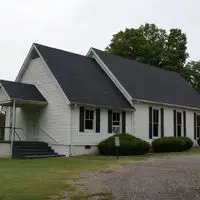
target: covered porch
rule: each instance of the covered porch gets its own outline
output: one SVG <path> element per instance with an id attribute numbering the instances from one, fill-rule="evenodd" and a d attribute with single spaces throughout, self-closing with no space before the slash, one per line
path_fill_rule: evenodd
<path id="1" fill-rule="evenodd" d="M 0 80 L 0 104 L 1 108 L 0 115 L 0 152 L 2 146 L 2 151 L 5 155 L 9 153 L 9 156 L 13 156 L 13 154 L 16 149 L 15 144 L 20 145 L 18 144 L 39 145 L 43 143 L 35 143 L 40 141 L 39 134 L 40 130 L 39 129 L 39 121 L 40 115 L 47 104 L 47 101 L 42 95 L 35 85 L 14 82 L 8 81 L 4 81 Z"/>

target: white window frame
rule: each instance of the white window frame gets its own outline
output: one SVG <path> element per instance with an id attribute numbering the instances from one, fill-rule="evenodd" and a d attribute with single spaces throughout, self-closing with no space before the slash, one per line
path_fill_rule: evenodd
<path id="1" fill-rule="evenodd" d="M 95 124 L 96 120 L 96 116 L 95 109 L 91 108 L 85 108 L 84 113 L 84 128 L 85 132 L 90 132 L 88 133 L 93 132 L 94 132 L 94 131 L 96 127 L 95 128 L 96 122 Z M 86 112 L 87 110 L 92 111 L 93 111 L 93 129 L 87 129 L 86 126 L 86 120 L 90 120 L 92 119 L 87 119 L 86 116 Z"/>
<path id="2" fill-rule="evenodd" d="M 182 137 L 184 132 L 182 131 L 184 131 L 183 128 L 183 112 L 181 111 L 177 111 L 176 114 L 176 137 Z M 179 123 L 178 125 L 178 114 L 179 112 L 181 115 L 181 132 L 181 136 L 178 136 L 178 126 L 179 124 L 180 125 Z"/>
<path id="3" fill-rule="evenodd" d="M 200 114 L 196 114 L 196 128 L 195 126 L 196 130 L 196 138 L 199 139 L 200 137 L 200 131 L 199 133 L 199 137 L 198 134 L 198 127 L 200 130 L 200 125 L 198 125 L 197 121 L 198 123 L 197 117 L 200 117 Z"/>
<path id="4" fill-rule="evenodd" d="M 160 128 L 161 124 L 160 125 L 161 121 L 161 116 L 160 109 L 158 108 L 152 108 L 152 138 L 155 139 L 160 137 L 161 136 L 161 132 Z M 158 123 L 154 122 L 154 112 L 155 110 L 158 111 Z M 158 126 L 158 136 L 154 136 L 154 124 L 157 124 Z"/>
<path id="5" fill-rule="evenodd" d="M 122 119 L 121 112 L 119 111 L 112 111 L 112 133 L 116 133 L 115 134 L 123 132 L 122 131 Z M 119 121 L 119 125 L 113 125 L 113 121 L 114 123 L 113 118 L 113 114 L 115 113 L 119 114 L 120 120 Z M 114 127 L 118 127 L 119 128 L 119 132 L 114 132 L 113 129 Z"/>

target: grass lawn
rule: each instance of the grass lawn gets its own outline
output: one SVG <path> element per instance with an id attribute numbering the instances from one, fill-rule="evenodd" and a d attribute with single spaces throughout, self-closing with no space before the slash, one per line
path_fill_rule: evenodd
<path id="1" fill-rule="evenodd" d="M 74 157 L 69 159 L 61 158 L 50 159 L 20 160 L 0 159 L 0 200 L 35 200 L 54 199 L 58 199 L 64 195 L 64 192 L 69 191 L 73 192 L 76 189 L 70 184 L 70 180 L 81 178 L 80 173 L 89 171 L 94 170 L 101 170 L 109 167 L 109 166 L 125 162 L 132 162 L 144 159 L 148 157 L 154 156 L 173 155 L 178 155 L 183 154 L 188 155 L 198 153 L 200 153 L 200 149 L 194 149 L 189 151 L 180 153 L 164 154 L 149 154 L 146 156 L 141 156 L 121 157 L 117 161 L 115 157 L 95 156 L 82 156 Z M 75 197 L 75 196 L 70 199 L 80 199 L 80 197 Z"/>

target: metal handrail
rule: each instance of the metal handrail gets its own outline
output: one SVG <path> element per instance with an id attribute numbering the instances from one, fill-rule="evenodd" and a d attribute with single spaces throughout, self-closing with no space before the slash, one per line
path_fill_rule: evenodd
<path id="1" fill-rule="evenodd" d="M 59 142 L 55 140 L 57 139 L 55 139 L 46 132 L 44 130 L 40 129 L 41 133 L 42 132 L 55 142 L 57 145 L 58 143 Z"/>
<path id="2" fill-rule="evenodd" d="M 6 128 L 11 129 L 13 127 L 9 126 L 0 126 L 0 128 Z M 22 128 L 16 128 L 15 126 L 15 129 L 20 129 L 24 131 L 24 129 Z"/>
<path id="3" fill-rule="evenodd" d="M 16 134 L 20 142 L 21 141 L 22 141 L 19 135 L 16 130 L 14 132 L 15 136 Z"/>
<path id="4" fill-rule="evenodd" d="M 22 128 L 16 128 L 15 126 L 14 131 L 14 141 L 15 139 L 15 134 L 19 140 L 20 141 L 22 141 L 19 135 L 16 130 L 22 130 L 24 133 L 24 129 Z M 11 131 L 12 127 L 8 126 L 0 126 L 0 130 L 1 128 L 6 129 L 10 129 Z M 9 133 L 9 135 L 9 140 L 11 137 Z"/>
<path id="5" fill-rule="evenodd" d="M 0 126 L 0 129 L 4 129 L 4 140 L 5 138 L 5 131 L 6 129 L 10 129 L 10 131 L 12 127 L 6 126 Z M 9 131 L 9 141 L 11 137 L 11 133 Z"/>
<path id="6" fill-rule="evenodd" d="M 42 129 L 40 129 L 40 133 L 41 132 L 54 142 L 56 144 L 60 143 L 59 142 L 45 131 Z M 23 128 L 19 128 L 15 127 L 14 130 L 14 142 L 15 140 L 15 134 L 19 140 L 20 141 L 22 141 L 22 139 L 18 133 L 17 130 L 22 130 L 24 133 L 24 129 Z M 0 130 L 1 128 L 8 129 L 12 129 L 12 127 L 8 126 L 7 127 L 3 126 L 0 126 Z M 10 139 L 10 136 L 9 137 Z"/>

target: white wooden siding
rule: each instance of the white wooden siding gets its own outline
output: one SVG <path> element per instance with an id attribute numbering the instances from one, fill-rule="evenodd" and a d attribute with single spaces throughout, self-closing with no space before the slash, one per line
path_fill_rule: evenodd
<path id="1" fill-rule="evenodd" d="M 17 128 L 16 130 L 22 140 L 28 140 L 27 134 L 29 130 L 29 127 L 27 127 L 27 119 L 28 117 L 26 113 L 23 109 L 19 108 L 16 108 L 16 123 L 15 127 Z M 19 128 L 21 129 L 18 129 Z"/>
<path id="2" fill-rule="evenodd" d="M 150 106 L 157 109 L 164 108 L 164 136 L 174 136 L 173 111 L 173 110 L 182 111 L 180 112 L 186 111 L 186 136 L 192 138 L 190 139 L 194 140 L 194 128 L 193 115 L 194 111 L 188 109 L 184 109 L 175 107 L 168 107 L 150 104 L 141 103 L 139 104 L 135 104 L 134 107 L 136 108 L 135 117 L 135 121 L 136 127 L 135 125 L 136 136 L 148 141 L 152 141 L 150 140 L 149 139 L 149 106 Z"/>
<path id="3" fill-rule="evenodd" d="M 8 96 L 7 96 L 2 88 L 0 88 L 0 101 L 5 101 L 9 100 Z"/>
<path id="4" fill-rule="evenodd" d="M 36 86 L 42 94 L 48 101 L 48 105 L 40 110 L 38 129 L 44 131 L 57 141 L 59 143 L 65 145 L 70 145 L 70 108 L 69 104 L 61 93 L 55 81 L 52 77 L 47 68 L 43 62 L 41 58 L 37 58 L 30 61 L 29 65 L 23 76 L 21 80 L 22 83 L 27 83 L 36 85 Z M 21 115 L 24 115 L 18 111 L 17 115 L 19 119 L 16 126 L 24 128 L 28 131 L 31 127 L 27 128 L 22 126 L 28 122 L 23 120 L 27 117 Z M 40 138 L 47 142 L 50 142 L 50 138 L 43 132 L 43 134 L 40 130 Z"/>
<path id="5" fill-rule="evenodd" d="M 10 143 L 0 143 L 0 158 L 5 157 L 5 158 L 10 157 Z"/>
<path id="6" fill-rule="evenodd" d="M 100 153 L 98 152 L 98 148 L 95 144 L 95 146 L 92 146 L 88 149 L 85 148 L 85 146 L 81 146 L 80 145 L 76 146 L 74 146 L 73 145 L 72 152 L 74 156 L 79 155 L 95 154 L 96 154 Z"/>
<path id="7" fill-rule="evenodd" d="M 11 109 L 13 108 L 10 107 L 6 107 L 5 111 L 6 111 L 5 121 L 5 125 L 6 127 L 10 127 L 11 123 L 10 125 L 11 121 L 10 123 L 11 116 L 10 118 L 11 113 Z M 7 128 L 5 128 L 5 140 L 9 140 L 11 138 L 9 138 L 11 131 L 11 129 Z"/>
<path id="8" fill-rule="evenodd" d="M 104 108 L 101 108 L 100 119 L 101 119 L 100 124 L 100 133 L 96 133 L 96 131 L 94 130 L 89 133 L 87 132 L 79 132 L 79 107 L 77 107 L 72 109 L 72 144 L 76 146 L 77 145 L 96 145 L 101 141 L 113 135 L 113 134 L 108 133 L 108 109 Z M 126 111 L 126 132 L 132 134 L 133 134 L 133 125 L 132 112 L 130 111 Z"/>
<path id="9" fill-rule="evenodd" d="M 134 111 L 126 111 L 126 133 L 128 133 L 132 135 L 134 135 L 135 134 L 134 129 Z"/>

